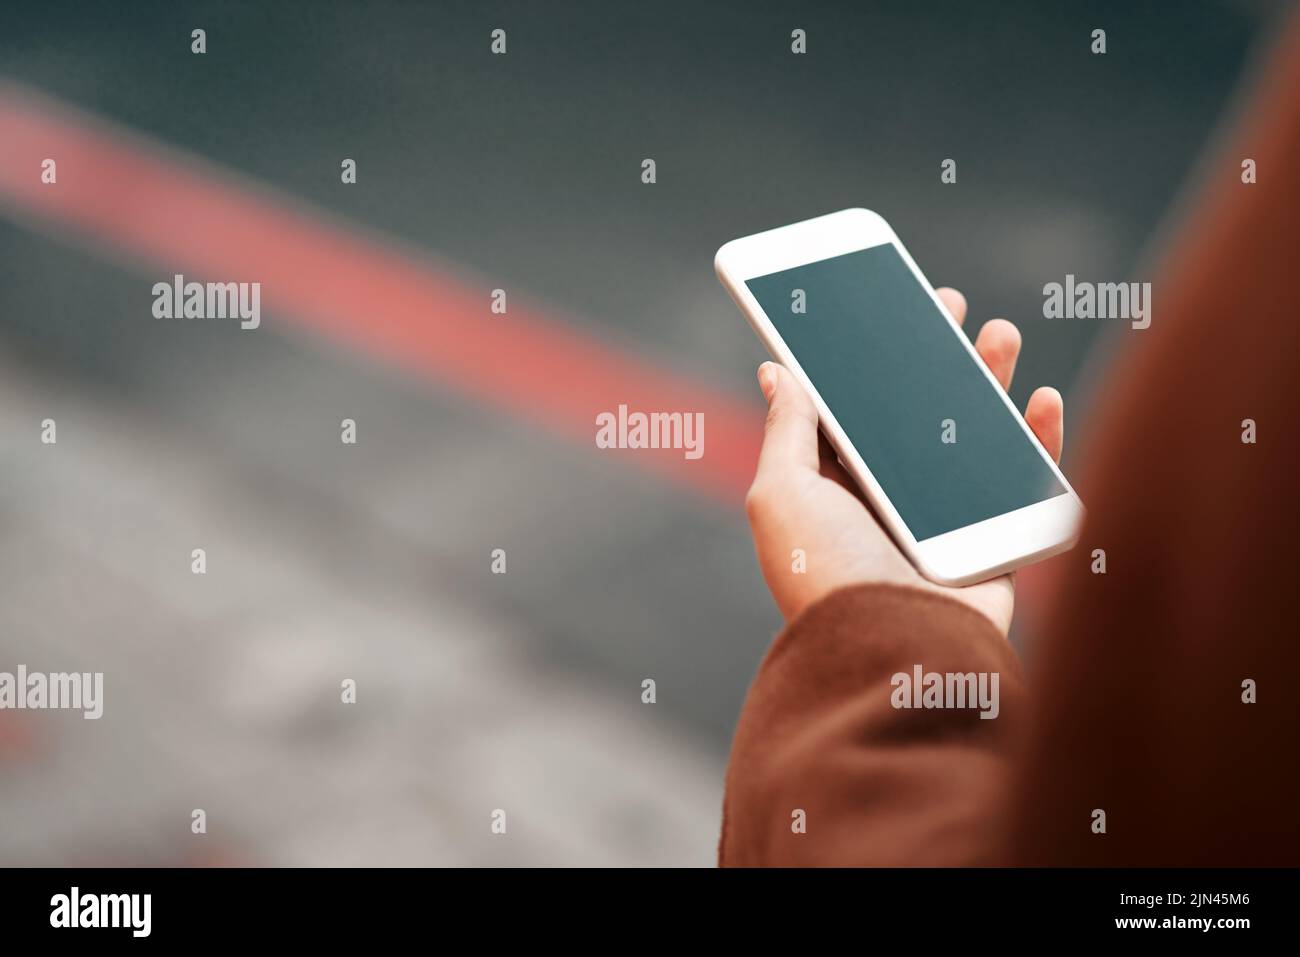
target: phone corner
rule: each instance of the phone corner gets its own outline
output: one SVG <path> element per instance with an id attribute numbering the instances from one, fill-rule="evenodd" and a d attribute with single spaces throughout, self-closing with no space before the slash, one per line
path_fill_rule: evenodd
<path id="1" fill-rule="evenodd" d="M 735 248 L 736 240 L 730 240 L 719 247 L 715 253 L 713 261 L 714 271 L 719 280 L 725 283 L 726 281 L 727 261 L 730 257 L 731 250 Z"/>
<path id="2" fill-rule="evenodd" d="M 922 563 L 916 562 L 916 568 L 927 581 L 941 586 L 956 588 L 976 584 L 996 575 L 983 575 L 979 573 L 960 575 L 946 575 L 938 572 Z"/>
<path id="3" fill-rule="evenodd" d="M 920 546 L 904 549 L 906 556 L 918 572 L 929 582 L 948 587 L 960 587 L 974 582 L 970 575 L 952 574 L 946 574 L 938 569 L 924 554 Z"/>
<path id="4" fill-rule="evenodd" d="M 874 210 L 860 206 L 854 206 L 840 211 L 841 215 L 851 216 L 858 219 L 869 222 L 875 226 L 887 225 L 883 216 Z"/>

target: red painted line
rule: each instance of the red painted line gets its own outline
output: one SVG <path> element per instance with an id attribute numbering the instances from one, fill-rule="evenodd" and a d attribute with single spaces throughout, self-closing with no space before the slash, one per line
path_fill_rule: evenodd
<path id="1" fill-rule="evenodd" d="M 750 481 L 761 435 L 762 407 L 629 354 L 510 297 L 508 316 L 490 313 L 490 287 L 476 288 L 451 276 L 431 258 L 178 151 L 12 83 L 0 81 L 0 202 L 21 216 L 70 230 L 105 252 L 153 270 L 141 296 L 141 322 L 180 321 L 153 319 L 148 285 L 180 272 L 197 281 L 261 281 L 264 329 L 243 332 L 232 322 L 231 334 L 260 335 L 280 317 L 531 422 L 595 452 L 596 415 L 626 405 L 633 411 L 704 412 L 704 457 L 688 461 L 681 450 L 603 451 L 611 460 L 649 468 L 732 503 L 738 500 Z M 57 160 L 57 184 L 41 183 L 41 161 Z"/>

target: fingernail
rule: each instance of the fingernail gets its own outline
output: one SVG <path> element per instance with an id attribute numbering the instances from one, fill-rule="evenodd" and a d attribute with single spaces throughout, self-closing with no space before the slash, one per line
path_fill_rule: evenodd
<path id="1" fill-rule="evenodd" d="M 770 403 L 776 388 L 777 378 L 774 365 L 770 362 L 763 362 L 758 369 L 758 378 L 761 390 L 766 401 Z"/>

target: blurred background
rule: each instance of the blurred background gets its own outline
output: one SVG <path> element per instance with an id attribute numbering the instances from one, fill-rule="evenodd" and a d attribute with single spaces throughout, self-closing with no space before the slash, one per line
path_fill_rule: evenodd
<path id="1" fill-rule="evenodd" d="M 1124 347 L 1127 326 L 1042 320 L 1042 284 L 1065 277 L 1140 281 L 1149 245 L 1282 13 L 1282 2 L 1114 3 L 344 3 L 5 4 L 0 26 L 0 669 L 104 671 L 105 717 L 87 722 L 76 712 L 0 711 L 0 862 L 12 864 L 708 865 L 713 861 L 729 736 L 748 681 L 780 622 L 754 565 L 740 501 L 763 413 L 753 377 L 762 350 L 712 274 L 712 253 L 727 239 L 844 207 L 870 206 L 889 219 L 931 280 L 966 292 L 971 334 L 995 314 L 1020 322 L 1026 344 L 1012 397 L 1052 383 L 1072 398 L 1066 468 L 1086 410 L 1081 387 L 1091 357 Z M 594 449 L 591 411 L 655 393 L 706 408 L 706 457 L 697 471 Z M 263 325 L 153 319 L 151 285 L 181 270 L 197 281 L 263 280 Z M 41 155 L 61 156 L 57 186 L 39 184 Z M 253 275 L 225 269 L 253 251 L 265 268 Z M 490 289 L 508 290 L 508 316 L 488 313 Z M 488 52 L 492 29 L 507 30 L 507 55 Z M 958 183 L 940 184 L 942 159 L 957 159 Z M 340 443 L 342 418 L 357 420 L 357 445 Z M 207 575 L 191 574 L 191 549 L 207 550 Z M 808 54 L 790 54 L 793 28 L 807 31 Z M 1094 27 L 1107 30 L 1107 54 L 1089 52 Z M 43 419 L 57 420 L 57 445 L 40 443 Z M 493 548 L 508 554 L 507 574 L 489 573 Z M 340 703 L 342 679 L 357 681 L 357 704 Z M 342 159 L 357 160 L 357 183 L 340 183 Z M 193 808 L 207 811 L 207 834 L 190 833 Z M 508 812 L 507 835 L 489 831 L 496 808 Z M 656 159 L 657 183 L 641 183 L 642 159 Z M 207 54 L 190 53 L 194 28 L 206 30 Z M 656 704 L 641 702 L 645 678 L 656 681 Z"/>

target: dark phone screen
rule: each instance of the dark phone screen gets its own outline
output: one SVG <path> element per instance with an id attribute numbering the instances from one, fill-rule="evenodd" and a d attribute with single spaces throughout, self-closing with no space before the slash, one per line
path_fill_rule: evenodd
<path id="1" fill-rule="evenodd" d="M 918 542 L 1062 494 L 1066 491 L 891 242 L 748 280 L 749 287 Z"/>

